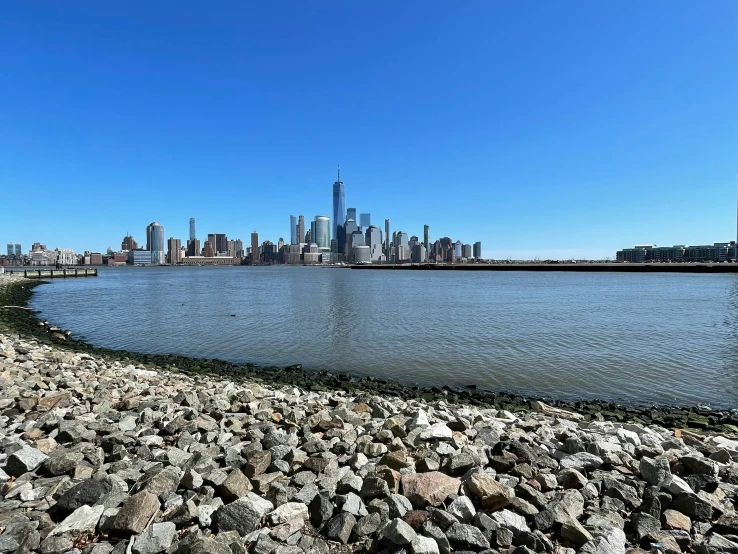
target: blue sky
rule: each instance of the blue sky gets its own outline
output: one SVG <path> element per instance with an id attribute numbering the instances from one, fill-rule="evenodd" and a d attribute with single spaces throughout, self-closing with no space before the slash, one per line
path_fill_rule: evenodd
<path id="1" fill-rule="evenodd" d="M 652 0 L 640 2 L 448 0 L 286 1 L 271 2 L 5 2 L 0 25 L 0 242 L 19 241 L 26 251 L 33 241 L 80 251 L 118 248 L 126 231 L 145 243 L 145 225 L 159 219 L 170 236 L 187 239 L 189 217 L 197 217 L 199 236 L 218 231 L 245 240 L 254 229 L 265 239 L 289 238 L 289 214 L 330 215 L 332 184 L 339 162 L 348 206 L 373 215 L 373 224 L 391 218 L 392 228 L 421 236 L 423 223 L 429 223 L 433 239 L 445 236 L 471 243 L 481 239 L 486 257 L 605 257 L 630 244 L 708 243 L 736 238 L 736 95 L 737 9 L 734 0 Z"/>

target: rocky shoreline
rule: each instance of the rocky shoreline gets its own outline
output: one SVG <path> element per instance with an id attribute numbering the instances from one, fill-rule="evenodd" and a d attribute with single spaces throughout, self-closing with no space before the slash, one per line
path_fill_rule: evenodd
<path id="1" fill-rule="evenodd" d="M 607 419 L 602 412 L 582 413 L 527 400 L 508 409 L 448 391 L 393 394 L 386 389 L 360 390 L 376 382 L 329 376 L 315 382 L 296 368 L 281 371 L 271 382 L 263 369 L 248 367 L 230 377 L 225 368 L 199 361 L 200 367 L 179 368 L 174 357 L 130 357 L 125 353 L 104 353 L 70 341 L 64 334 L 39 324 L 27 309 L 1 309 L 0 345 L 0 554 L 203 554 L 373 552 L 420 554 L 475 552 L 507 554 L 557 553 L 622 554 L 643 550 L 673 554 L 681 552 L 738 554 L 738 440 L 718 434 L 720 413 L 709 434 L 634 421 L 638 416 Z M 28 283 L 6 281 L 0 292 L 0 306 L 24 306 Z"/>

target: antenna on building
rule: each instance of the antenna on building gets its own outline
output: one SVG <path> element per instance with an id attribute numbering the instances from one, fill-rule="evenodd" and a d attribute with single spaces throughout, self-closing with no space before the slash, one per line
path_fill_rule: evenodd
<path id="1" fill-rule="evenodd" d="M 337 182 L 340 182 L 340 164 L 338 164 L 338 169 Z"/>

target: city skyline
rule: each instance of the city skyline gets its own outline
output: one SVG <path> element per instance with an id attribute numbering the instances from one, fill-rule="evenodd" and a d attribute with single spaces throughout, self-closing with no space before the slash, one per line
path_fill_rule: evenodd
<path id="1" fill-rule="evenodd" d="M 705 244 L 734 238 L 736 139 L 736 3 L 718 0 L 709 5 L 659 0 L 626 6 L 575 0 L 560 6 L 536 0 L 534 9 L 513 3 L 475 2 L 442 7 L 412 3 L 370 5 L 330 2 L 325 10 L 288 1 L 290 10 L 270 5 L 233 5 L 222 13 L 192 5 L 173 14 L 167 6 L 134 3 L 126 11 L 115 5 L 70 6 L 58 13 L 33 4 L 10 5 L 0 25 L 2 51 L 24 53 L 4 61 L 13 82 L 0 104 L 3 132 L 0 141 L 0 186 L 20 198 L 0 217 L 0 238 L 27 246 L 35 242 L 102 251 L 117 244 L 124 232 L 160 220 L 170 236 L 188 238 L 187 218 L 196 215 L 198 230 L 224 230 L 247 241 L 252 228 L 265 237 L 284 236 L 285 214 L 334 215 L 324 196 L 326 174 L 332 182 L 339 162 L 352 192 L 345 205 L 371 214 L 380 229 L 382 218 L 417 235 L 427 223 L 435 236 L 479 238 L 488 258 L 604 258 L 628 244 Z M 29 226 L 29 215 L 39 204 L 48 208 Z M 329 31 L 352 28 L 350 42 Z M 605 34 L 592 22 L 608 22 Z"/>

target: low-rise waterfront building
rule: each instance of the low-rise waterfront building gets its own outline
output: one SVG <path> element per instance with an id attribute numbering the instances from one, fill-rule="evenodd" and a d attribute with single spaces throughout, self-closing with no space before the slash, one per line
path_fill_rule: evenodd
<path id="1" fill-rule="evenodd" d="M 634 263 L 657 262 L 722 262 L 734 259 L 735 253 L 736 241 L 716 243 L 709 245 L 697 245 L 693 246 L 677 245 L 669 247 L 659 247 L 655 245 L 637 245 L 632 248 L 626 248 L 616 252 L 616 261 L 621 262 Z"/>

